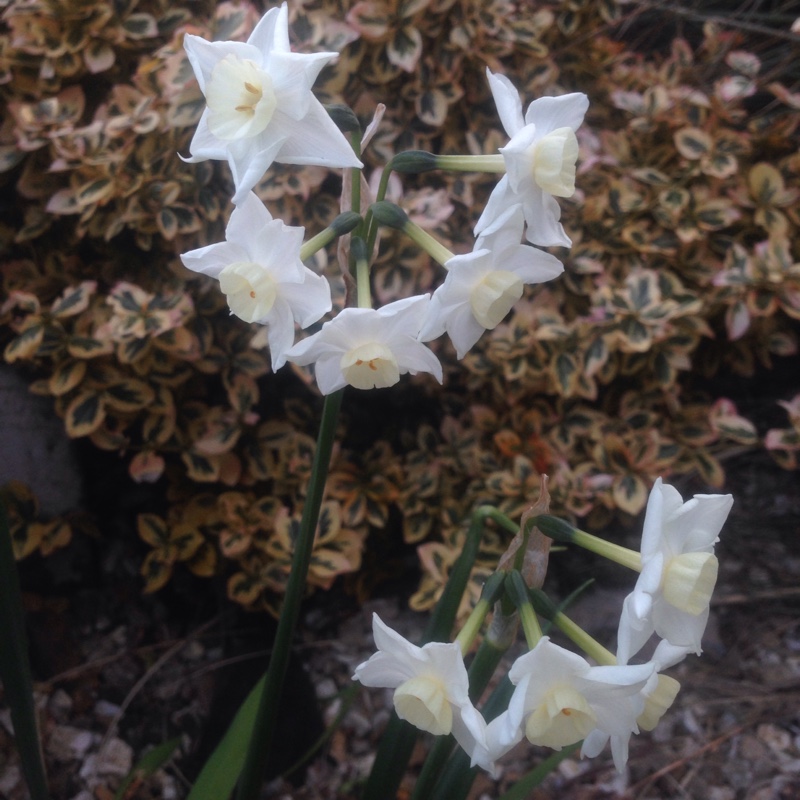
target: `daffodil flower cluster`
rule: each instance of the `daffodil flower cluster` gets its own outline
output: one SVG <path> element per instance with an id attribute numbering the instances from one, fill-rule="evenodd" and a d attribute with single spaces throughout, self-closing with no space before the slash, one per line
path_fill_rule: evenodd
<path id="1" fill-rule="evenodd" d="M 442 382 L 442 366 L 425 343 L 447 333 L 461 359 L 486 331 L 497 326 L 523 294 L 523 286 L 556 278 L 564 269 L 559 259 L 522 241 L 542 246 L 571 244 L 559 221 L 560 210 L 555 198 L 573 195 L 578 147 L 575 130 L 581 123 L 589 102 L 582 93 L 534 100 L 523 119 L 520 96 L 506 77 L 487 73 L 500 118 L 511 139 L 496 157 L 446 156 L 440 168 L 473 169 L 504 172 L 475 228 L 477 240 L 471 253 L 455 255 L 428 236 L 429 251 L 447 271 L 444 282 L 430 294 L 401 299 L 373 310 L 368 279 L 359 282 L 357 304 L 324 321 L 332 308 L 329 281 L 302 263 L 318 248 L 355 227 L 339 228 L 319 243 L 303 242 L 305 230 L 273 219 L 252 191 L 273 162 L 358 170 L 363 166 L 354 149 L 312 92 L 313 81 L 337 53 L 295 54 L 290 49 L 288 4 L 265 13 L 246 42 L 209 42 L 195 35 L 185 36 L 185 50 L 207 104 L 190 145 L 189 163 L 215 158 L 229 163 L 235 189 L 225 240 L 182 254 L 185 267 L 217 279 L 232 313 L 245 321 L 267 326 L 273 371 L 288 362 L 314 366 L 320 392 L 327 395 L 348 385 L 360 389 L 383 388 L 397 383 L 403 374 L 429 373 Z M 296 325 L 304 329 L 322 321 L 321 330 L 295 343 Z M 370 211 L 354 233 L 368 235 Z M 463 161 L 448 165 L 447 158 Z"/>
<path id="2" fill-rule="evenodd" d="M 431 643 L 419 648 L 402 638 L 374 615 L 373 628 L 378 652 L 355 670 L 354 678 L 364 684 L 394 689 L 394 705 L 399 716 L 425 731 L 437 734 L 451 733 L 475 764 L 496 776 L 498 759 L 523 740 L 556 750 L 582 741 L 581 754 L 589 758 L 598 755 L 610 741 L 615 767 L 621 772 L 626 766 L 631 735 L 652 730 L 676 698 L 679 682 L 661 673 L 691 652 L 700 654 L 700 643 L 709 613 L 709 604 L 716 578 L 716 557 L 712 550 L 733 502 L 729 495 L 697 495 L 684 504 L 677 490 L 658 479 L 649 497 L 640 553 L 605 543 L 550 517 L 535 518 L 536 526 L 560 539 L 586 546 L 640 572 L 635 588 L 624 602 L 619 627 L 616 657 L 562 615 L 538 604 L 567 635 L 582 646 L 596 664 L 542 636 L 530 606 L 520 611 L 530 650 L 515 660 L 507 675 L 515 688 L 506 709 L 488 723 L 469 699 L 469 684 L 460 643 Z M 652 656 L 644 663 L 628 664 L 655 632 L 660 640 Z"/>
<path id="3" fill-rule="evenodd" d="M 246 42 L 212 42 L 187 34 L 184 48 L 206 102 L 186 161 L 227 160 L 234 184 L 233 209 L 222 241 L 182 254 L 185 267 L 217 280 L 234 316 L 266 327 L 273 371 L 287 363 L 313 366 L 320 391 L 328 396 L 348 386 L 363 390 L 391 387 L 405 374 L 429 373 L 442 382 L 442 365 L 427 343 L 447 333 L 460 360 L 486 331 L 496 328 L 524 293 L 524 286 L 554 279 L 564 270 L 558 257 L 537 248 L 572 244 L 561 223 L 558 201 L 575 193 L 579 129 L 588 108 L 588 97 L 579 93 L 535 99 L 524 112 L 519 94 L 507 77 L 486 70 L 490 88 L 509 142 L 494 155 L 437 155 L 415 151 L 396 155 L 386 169 L 374 200 L 362 216 L 359 175 L 349 175 L 354 210 L 344 209 L 326 230 L 305 242 L 305 230 L 274 219 L 253 191 L 273 162 L 361 170 L 360 154 L 311 91 L 316 78 L 337 53 L 302 54 L 291 52 L 287 3 L 266 12 Z M 507 615 L 515 604 L 530 648 L 511 665 L 508 676 L 514 688 L 505 711 L 487 721 L 472 702 L 464 655 L 488 611 L 488 602 L 479 603 L 480 617 L 457 642 L 414 646 L 374 616 L 373 633 L 378 652 L 355 670 L 354 678 L 367 686 L 393 688 L 396 714 L 421 730 L 437 735 L 451 734 L 473 762 L 495 775 L 498 759 L 523 740 L 557 750 L 582 741 L 582 755 L 595 757 L 609 742 L 616 768 L 624 769 L 631 735 L 653 728 L 677 695 L 678 682 L 661 673 L 691 653 L 699 654 L 717 572 L 714 544 L 733 501 L 726 495 L 697 495 L 685 504 L 676 490 L 657 481 L 649 498 L 640 553 L 610 544 L 542 514 L 532 520 L 545 536 L 584 546 L 640 573 L 621 613 L 615 656 L 556 611 L 537 587 L 525 587 L 520 571 L 496 572 L 505 595 L 495 615 Z M 390 171 L 422 172 L 430 169 L 479 170 L 502 174 L 473 230 L 477 238 L 470 253 L 454 254 L 410 221 L 400 208 L 383 200 Z M 445 269 L 444 281 L 429 293 L 400 299 L 373 309 L 367 256 L 372 252 L 379 224 L 401 229 Z M 329 280 L 303 263 L 322 247 L 343 234 L 352 234 L 344 248 L 358 290 L 345 308 L 331 318 L 332 302 Z M 593 660 L 569 651 L 542 635 L 534 608 L 561 628 Z M 660 639 L 652 655 L 642 663 L 630 663 L 654 634 Z M 296 331 L 321 323 L 317 331 L 296 341 Z M 311 541 L 316 523 L 313 513 L 304 539 Z M 352 113 L 345 127 L 352 134 L 359 126 Z"/>

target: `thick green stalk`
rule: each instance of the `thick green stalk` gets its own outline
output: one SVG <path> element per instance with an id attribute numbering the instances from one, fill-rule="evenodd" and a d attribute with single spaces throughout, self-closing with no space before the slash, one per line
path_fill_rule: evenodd
<path id="1" fill-rule="evenodd" d="M 9 707 L 23 773 L 33 800 L 46 800 L 49 796 L 37 725 L 32 682 L 29 663 L 23 609 L 18 575 L 5 508 L 0 499 L 0 673 Z"/>
<path id="2" fill-rule="evenodd" d="M 274 735 L 278 710 L 294 632 L 306 586 L 306 582 L 323 495 L 329 468 L 343 390 L 326 396 L 308 490 L 304 505 L 300 531 L 295 546 L 292 563 L 264 688 L 247 754 L 237 790 L 237 800 L 257 800 L 263 781 L 266 759 Z"/>

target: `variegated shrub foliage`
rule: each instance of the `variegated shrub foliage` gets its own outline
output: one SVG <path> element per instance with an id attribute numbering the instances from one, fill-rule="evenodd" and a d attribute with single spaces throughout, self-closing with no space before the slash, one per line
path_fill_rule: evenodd
<path id="1" fill-rule="evenodd" d="M 309 582 L 320 589 L 369 560 L 368 539 L 400 518 L 406 542 L 418 543 L 424 578 L 412 604 L 425 609 L 435 600 L 464 535 L 462 520 L 477 503 L 490 502 L 516 517 L 537 494 L 540 474 L 549 474 L 553 510 L 601 526 L 614 514 L 637 515 L 656 475 L 697 473 L 711 487 L 724 482 L 720 456 L 734 448 L 766 446 L 782 466 L 796 469 L 800 438 L 798 397 L 784 399 L 793 428 L 758 431 L 707 379 L 722 375 L 750 376 L 759 365 L 781 369 L 796 352 L 800 307 L 798 135 L 800 96 L 780 71 L 798 52 L 777 59 L 730 25 L 698 24 L 696 41 L 663 38 L 637 53 L 625 42 L 639 4 L 590 0 L 514 3 L 507 0 L 308 0 L 290 3 L 294 48 L 340 50 L 341 58 L 316 84 L 322 102 L 347 102 L 366 123 L 380 102 L 389 106 L 366 157 L 376 165 L 402 149 L 492 154 L 504 140 L 484 79 L 485 66 L 512 76 L 525 97 L 579 90 L 591 97 L 591 114 L 580 131 L 581 165 L 576 196 L 564 206 L 563 222 L 574 241 L 563 280 L 534 289 L 466 358 L 464 371 L 444 344 L 439 354 L 449 368 L 444 392 L 426 394 L 428 423 L 413 423 L 364 451 L 342 447 L 336 454 Z M 175 568 L 224 577 L 231 597 L 250 607 L 272 607 L 285 582 L 314 447 L 316 401 L 306 381 L 271 376 L 262 333 L 228 315 L 221 295 L 181 266 L 178 253 L 221 239 L 230 193 L 226 169 L 212 162 L 184 166 L 174 153 L 185 153 L 204 102 L 181 47 L 186 31 L 215 39 L 245 39 L 263 10 L 247 2 L 186 3 L 158 0 L 5 0 L 0 31 L 0 92 L 7 110 L 0 132 L 0 176 L 5 204 L 0 230 L 2 281 L 0 332 L 6 361 L 26 371 L 33 391 L 51 397 L 68 433 L 126 457 L 132 480 L 158 482 L 170 504 L 166 515 L 141 514 L 137 531 L 150 550 L 142 567 L 146 591 L 163 587 Z M 410 216 L 462 253 L 471 247 L 464 235 L 493 178 L 431 173 L 391 184 Z M 257 190 L 275 214 L 317 231 L 338 211 L 338 185 L 323 168 L 272 168 Z M 428 258 L 404 240 L 384 240 L 374 286 L 381 303 L 427 290 L 434 272 Z M 8 487 L 18 557 L 65 545 L 72 534 L 65 522 L 37 522 L 35 502 L 22 486 Z M 484 542 L 488 562 L 505 549 L 500 533 Z"/>

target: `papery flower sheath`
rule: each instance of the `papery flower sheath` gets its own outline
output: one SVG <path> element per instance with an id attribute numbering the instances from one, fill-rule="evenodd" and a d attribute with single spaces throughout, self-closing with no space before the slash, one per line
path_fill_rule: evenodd
<path id="1" fill-rule="evenodd" d="M 709 602 L 717 579 L 718 563 L 713 546 L 734 502 L 730 495 L 696 495 L 685 503 L 674 487 L 663 484 L 660 477 L 655 483 L 648 499 L 641 545 L 641 571 L 633 591 L 625 599 L 619 625 L 617 655 L 619 663 L 625 663 L 640 650 L 654 632 L 664 640 L 658 646 L 654 658 L 665 666 L 675 663 L 688 652 L 700 654 L 702 637 L 709 615 Z"/>
<path id="2" fill-rule="evenodd" d="M 310 90 L 323 66 L 339 55 L 334 52 L 307 54 L 290 52 L 287 3 L 270 9 L 258 23 L 246 42 L 209 42 L 197 36 L 186 34 L 184 47 L 207 104 L 190 145 L 189 163 L 213 159 L 228 160 L 236 189 L 233 202 L 241 203 L 273 162 L 302 165 L 319 165 L 337 168 L 362 166 L 346 139 Z"/>
<path id="3" fill-rule="evenodd" d="M 644 707 L 643 689 L 654 670 L 653 664 L 626 666 L 592 666 L 582 657 L 554 644 L 545 635 L 534 649 L 517 659 L 509 672 L 509 679 L 516 686 L 507 710 L 489 724 L 487 730 L 488 747 L 496 752 L 511 747 L 525 737 L 533 744 L 545 746 L 558 750 L 583 739 L 596 730 L 622 739 L 639 730 L 636 721 Z M 614 752 L 616 767 L 622 770 L 627 753 Z"/>
<path id="4" fill-rule="evenodd" d="M 234 208 L 226 229 L 226 241 L 190 251 L 180 256 L 185 267 L 217 279 L 233 314 L 248 322 L 268 325 L 267 338 L 270 347 L 273 371 L 285 364 L 285 352 L 293 345 L 295 321 L 303 328 L 319 320 L 332 307 L 330 287 L 326 279 L 304 266 L 300 258 L 300 249 L 303 243 L 304 228 L 287 226 L 280 220 L 275 220 L 255 194 L 250 191 L 240 206 Z"/>
<path id="5" fill-rule="evenodd" d="M 457 357 L 461 359 L 478 340 L 485 330 L 494 328 L 499 324 L 522 294 L 524 284 L 538 283 L 553 279 L 563 272 L 563 264 L 551 254 L 520 243 L 524 224 L 522 206 L 516 205 L 506 210 L 479 236 L 471 253 L 454 256 L 445 263 L 448 272 L 444 283 L 434 292 L 420 337 L 423 342 L 436 338 L 446 331 L 456 348 Z"/>
<path id="6" fill-rule="evenodd" d="M 378 309 L 356 308 L 345 308 L 332 320 L 325 323 L 320 331 L 294 345 L 286 355 L 288 360 L 301 365 L 314 364 L 317 382 L 321 392 L 327 395 L 348 385 L 361 389 L 383 388 L 396 384 L 403 373 L 429 372 L 442 382 L 442 367 L 435 355 L 417 339 L 430 299 L 429 294 L 399 300 Z"/>
<path id="7" fill-rule="evenodd" d="M 422 730 L 439 735 L 452 734 L 469 755 L 479 746 L 485 750 L 485 724 L 482 717 L 469 700 L 469 681 L 460 646 L 456 643 L 432 642 L 420 647 L 411 643 L 383 623 L 377 614 L 373 614 L 373 633 L 378 652 L 356 668 L 353 678 L 366 686 L 394 689 L 394 707 L 400 717 Z"/>
<path id="8" fill-rule="evenodd" d="M 487 68 L 487 75 L 501 121 L 510 138 L 509 144 L 500 149 L 506 168 L 506 173 L 492 192 L 485 208 L 475 227 L 475 234 L 483 232 L 510 206 L 518 203 L 522 205 L 527 226 L 526 237 L 531 243 L 542 246 L 560 245 L 569 247 L 572 243 L 560 223 L 560 208 L 554 197 L 568 197 L 573 195 L 578 147 L 575 131 L 582 123 L 588 107 L 588 97 L 580 92 L 556 97 L 544 97 L 534 100 L 528 107 L 524 117 L 519 93 L 505 76 L 491 73 Z"/>

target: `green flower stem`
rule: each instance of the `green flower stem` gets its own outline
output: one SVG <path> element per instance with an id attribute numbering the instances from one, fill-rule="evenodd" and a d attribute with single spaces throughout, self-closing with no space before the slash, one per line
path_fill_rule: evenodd
<path id="1" fill-rule="evenodd" d="M 418 225 L 410 220 L 408 220 L 403 228 L 404 233 L 431 256 L 436 261 L 444 267 L 447 261 L 454 257 L 453 253 L 430 234 Z"/>
<path id="2" fill-rule="evenodd" d="M 533 608 L 527 587 L 521 574 L 517 569 L 508 574 L 506 581 L 506 589 L 518 610 L 528 646 L 531 650 L 537 645 L 543 635 L 541 628 Z"/>
<path id="3" fill-rule="evenodd" d="M 342 213 L 335 218 L 328 227 L 310 239 L 303 243 L 300 250 L 300 259 L 304 261 L 326 246 L 335 239 L 355 229 L 362 220 L 361 216 L 353 211 Z"/>
<path id="4" fill-rule="evenodd" d="M 356 213 L 360 214 L 361 208 L 361 168 L 353 168 L 351 171 L 351 210 Z M 351 145 L 357 158 L 361 159 L 361 130 L 356 130 L 351 135 Z"/>
<path id="5" fill-rule="evenodd" d="M 351 241 L 351 256 L 355 260 L 356 270 L 357 298 L 357 306 L 360 308 L 372 308 L 369 268 L 369 264 L 367 254 L 366 244 L 362 238 L 354 235 Z"/>
<path id="6" fill-rule="evenodd" d="M 553 622 L 569 639 L 600 665 L 615 666 L 617 662 L 615 655 L 603 646 L 567 616 L 560 612 L 555 615 Z"/>
<path id="7" fill-rule="evenodd" d="M 541 628 L 532 606 L 528 605 L 523 605 L 520 609 L 520 619 L 529 649 L 533 649 L 543 636 Z"/>
<path id="8" fill-rule="evenodd" d="M 306 587 L 306 583 L 325 485 L 327 478 L 343 391 L 341 390 L 325 397 L 321 421 L 308 489 L 304 505 L 299 535 L 296 541 L 291 567 L 270 661 L 251 739 L 237 790 L 237 800 L 257 800 L 263 781 L 267 755 L 272 744 L 293 635 Z"/>
<path id="9" fill-rule="evenodd" d="M 396 204 L 386 201 L 374 202 L 370 207 L 374 220 L 380 224 L 400 230 L 404 233 L 424 250 L 435 260 L 444 266 L 449 259 L 453 258 L 454 254 L 432 236 L 410 220 L 405 212 Z"/>
<path id="10" fill-rule="evenodd" d="M 391 161 L 389 166 L 392 170 L 403 173 L 417 174 L 433 170 L 465 171 L 478 172 L 505 173 L 506 169 L 505 161 L 502 154 L 484 155 L 440 155 L 418 150 L 416 151 L 406 151 L 398 154 Z"/>
<path id="11" fill-rule="evenodd" d="M 515 534 L 519 531 L 519 525 L 496 508 L 492 506 L 483 506 L 478 509 L 486 519 L 490 519 L 508 532 Z"/>
<path id="12" fill-rule="evenodd" d="M 541 615 L 551 621 L 588 655 L 601 665 L 616 665 L 616 656 L 604 647 L 573 621 L 559 610 L 549 597 L 541 589 L 529 589 L 528 594 L 532 604 Z"/>
<path id="13" fill-rule="evenodd" d="M 637 572 L 641 572 L 642 567 L 641 556 L 639 552 L 604 540 L 581 530 L 577 530 L 574 539 L 574 543 L 590 551 L 616 562 Z"/>
<path id="14" fill-rule="evenodd" d="M 500 154 L 491 154 L 489 155 L 439 155 L 435 156 L 437 168 L 452 171 L 466 171 L 500 173 L 506 173 L 506 167 L 504 157 Z"/>
<path id="15" fill-rule="evenodd" d="M 365 217 L 365 228 L 367 232 L 366 240 L 367 242 L 367 252 L 371 254 L 374 250 L 378 231 L 378 227 L 371 208 L 367 210 Z M 376 202 L 380 202 L 384 201 L 388 187 L 388 184 L 392 171 L 391 163 L 384 167 L 380 179 L 376 197 Z"/>
<path id="16" fill-rule="evenodd" d="M 482 591 L 481 597 L 455 640 L 459 644 L 464 655 L 468 652 L 491 608 L 497 600 L 503 590 L 505 575 L 501 573 L 495 573 L 487 579 Z"/>
<path id="17" fill-rule="evenodd" d="M 575 544 L 637 572 L 641 572 L 641 556 L 639 552 L 610 542 L 576 528 L 563 520 L 549 515 L 540 515 L 529 520 L 531 525 L 535 525 L 546 535 L 555 540 Z"/>
<path id="18" fill-rule="evenodd" d="M 5 507 L 0 498 L 0 675 L 5 691 L 5 700 L 9 707 L 23 773 L 32 800 L 47 800 L 49 793 L 38 731 L 24 620 L 24 614 L 18 574 Z"/>

